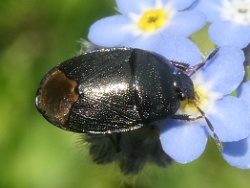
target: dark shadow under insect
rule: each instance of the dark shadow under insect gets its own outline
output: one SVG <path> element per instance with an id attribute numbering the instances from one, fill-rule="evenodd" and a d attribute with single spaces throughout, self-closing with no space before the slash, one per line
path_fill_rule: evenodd
<path id="1" fill-rule="evenodd" d="M 92 157 L 94 162 L 98 164 L 105 164 L 117 161 L 123 174 L 127 175 L 130 174 L 137 174 L 141 170 L 142 170 L 146 162 L 150 162 L 162 167 L 166 167 L 171 162 L 171 158 L 163 151 L 159 138 L 160 126 L 149 125 L 151 126 L 145 126 L 140 129 L 128 132 L 112 134 L 108 135 L 99 135 L 87 134 L 86 141 L 90 143 L 90 148 L 89 152 Z"/>

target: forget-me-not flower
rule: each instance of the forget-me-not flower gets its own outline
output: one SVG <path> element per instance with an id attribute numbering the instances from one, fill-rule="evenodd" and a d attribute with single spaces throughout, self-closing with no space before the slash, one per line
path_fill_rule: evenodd
<path id="1" fill-rule="evenodd" d="M 199 0 L 197 4 L 194 9 L 202 12 L 206 15 L 209 22 L 211 22 L 211 26 L 209 28 L 209 34 L 211 38 L 218 46 L 229 45 L 236 46 L 240 48 L 246 47 L 250 42 L 250 0 Z"/>
<path id="2" fill-rule="evenodd" d="M 215 132 L 221 142 L 228 142 L 237 141 L 245 138 L 250 134 L 249 117 L 248 109 L 244 102 L 237 97 L 229 96 L 239 85 L 243 79 L 244 75 L 244 68 L 243 64 L 244 60 L 244 56 L 243 51 L 232 47 L 221 47 L 218 53 L 200 70 L 194 74 L 192 78 L 194 84 L 197 100 L 197 106 L 204 111 L 206 116 L 211 122 Z M 174 120 L 174 119 L 165 121 L 160 138 L 164 151 L 173 159 L 180 163 L 187 163 L 199 157 L 205 149 L 208 135 L 214 137 L 214 133 L 212 133 L 203 117 L 201 119 L 193 121 Z M 183 102 L 182 106 L 176 114 L 187 114 L 196 117 L 202 115 L 192 103 Z"/>
<path id="3" fill-rule="evenodd" d="M 121 46 L 137 47 L 146 50 L 154 51 L 155 48 L 160 48 L 166 46 L 171 50 L 169 53 L 173 52 L 174 54 L 178 53 L 174 50 L 178 50 L 177 45 L 181 45 L 185 48 L 192 48 L 190 45 L 191 41 L 189 40 L 183 40 L 203 27 L 206 23 L 206 19 L 204 14 L 191 10 L 187 10 L 194 2 L 194 0 L 177 0 L 173 1 L 169 0 L 116 0 L 117 8 L 120 14 L 104 18 L 94 23 L 90 28 L 88 36 L 89 40 L 96 45 L 108 47 Z M 177 57 L 181 57 L 180 53 Z M 193 43 L 191 46 L 196 46 Z"/>

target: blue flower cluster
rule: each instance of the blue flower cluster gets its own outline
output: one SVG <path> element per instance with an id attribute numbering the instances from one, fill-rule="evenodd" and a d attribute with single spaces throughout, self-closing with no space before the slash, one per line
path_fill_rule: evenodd
<path id="1" fill-rule="evenodd" d="M 206 23 L 206 18 L 203 14 L 196 11 L 183 11 L 193 4 L 195 0 L 179 0 L 175 1 L 163 0 L 138 0 L 134 1 L 130 0 L 116 0 L 118 10 L 121 14 L 104 18 L 91 25 L 88 37 L 91 42 L 97 45 L 106 47 L 121 46 L 125 46 L 134 47 L 156 52 L 163 55 L 167 58 L 177 60 L 175 61 L 198 63 L 200 60 L 199 50 L 193 42 L 187 38 L 189 36 L 203 27 Z"/>
<path id="2" fill-rule="evenodd" d="M 214 137 L 215 132 L 224 147 L 222 151 L 223 156 L 228 163 L 239 168 L 250 168 L 250 101 L 248 95 L 250 92 L 250 81 L 242 84 L 246 76 L 244 62 L 247 61 L 243 50 L 250 42 L 250 0 L 177 0 L 173 1 L 169 0 L 116 0 L 118 14 L 99 20 L 90 27 L 88 38 L 95 45 L 108 47 L 121 46 L 125 46 L 134 47 L 156 52 L 164 56 L 171 61 L 185 62 L 193 66 L 201 61 L 201 52 L 194 42 L 189 37 L 209 23 L 209 36 L 216 46 L 221 47 L 217 55 L 213 58 L 200 70 L 192 76 L 196 94 L 199 98 L 198 105 L 203 111 L 215 129 L 211 131 L 204 118 L 194 121 L 186 121 L 171 119 L 165 120 L 161 133 L 160 138 L 163 150 L 172 158 L 180 163 L 187 163 L 196 159 L 202 154 L 205 149 L 208 137 Z M 201 113 L 189 103 L 183 102 L 177 114 L 189 114 L 196 118 Z M 230 95 L 239 88 L 238 96 Z M 218 142 L 217 137 L 214 141 Z"/>
<path id="3" fill-rule="evenodd" d="M 197 73 L 196 73 L 192 79 L 194 83 L 195 89 L 198 94 L 202 99 L 199 103 L 199 107 L 205 111 L 207 117 L 211 122 L 214 128 L 214 131 L 218 136 L 221 142 L 228 142 L 237 141 L 247 137 L 250 132 L 250 126 L 248 118 L 250 114 L 250 112 L 245 104 L 245 102 L 237 97 L 229 96 L 239 85 L 243 79 L 244 75 L 244 69 L 243 65 L 244 59 L 244 55 L 242 51 L 234 47 L 221 47 L 221 48 L 216 57 L 211 61 Z M 164 150 L 179 163 L 187 163 L 199 157 L 204 150 L 207 142 L 207 137 L 209 136 L 213 137 L 213 133 L 208 128 L 205 121 L 202 119 L 200 120 L 186 122 L 179 120 L 170 120 L 166 121 L 166 126 L 163 128 L 161 136 L 161 142 Z M 194 116 L 199 116 L 199 112 L 187 105 L 179 109 L 178 114 L 190 114 Z"/>
<path id="4" fill-rule="evenodd" d="M 244 48 L 249 44 L 250 40 L 250 0 L 212 0 L 208 1 L 204 0 L 199 0 L 196 5 L 194 9 L 202 12 L 206 15 L 208 22 L 211 23 L 209 30 L 209 34 L 211 38 L 215 43 L 216 45 L 220 46 L 229 45 L 236 46 L 240 48 Z"/>

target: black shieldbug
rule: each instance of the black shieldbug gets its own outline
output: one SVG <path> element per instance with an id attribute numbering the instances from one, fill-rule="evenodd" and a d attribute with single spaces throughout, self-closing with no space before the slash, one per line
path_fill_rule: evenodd
<path id="1" fill-rule="evenodd" d="M 148 130 L 152 131 L 154 135 L 159 135 L 159 129 L 152 126 L 157 121 L 169 118 L 176 118 L 186 120 L 191 120 L 188 115 L 174 115 L 180 106 L 180 101 L 185 100 L 194 95 L 194 87 L 190 76 L 202 66 L 206 63 L 204 62 L 193 67 L 191 67 L 186 64 L 170 61 L 158 54 L 139 49 L 122 47 L 120 48 L 110 48 L 93 51 L 79 55 L 60 64 L 47 73 L 43 79 L 38 90 L 36 98 L 36 106 L 41 113 L 49 122 L 63 129 L 76 132 L 87 133 L 91 136 L 86 140 L 92 143 L 92 148 L 90 149 L 97 163 L 105 163 L 116 159 L 115 152 L 121 151 L 129 141 L 133 140 L 137 143 L 144 139 L 140 135 L 147 134 Z M 154 136 L 155 142 L 151 143 L 150 157 L 163 167 L 170 159 L 162 154 L 155 160 L 152 153 L 163 153 L 158 136 Z M 112 143 L 115 148 L 108 151 L 101 153 L 100 145 L 108 143 Z M 142 165 L 136 165 L 139 167 L 131 168 L 125 168 L 124 173 L 138 172 Z M 136 129 L 142 128 L 142 132 L 136 135 Z M 217 51 L 214 51 L 206 60 L 210 59 Z M 97 141 L 103 135 L 102 139 L 108 138 L 109 140 Z M 193 72 L 189 75 L 184 72 Z M 138 148 L 143 148 L 139 143 Z M 121 162 L 121 168 L 125 165 Z M 130 131 L 134 133 L 123 133 Z M 160 161 L 164 158 L 163 162 Z"/>

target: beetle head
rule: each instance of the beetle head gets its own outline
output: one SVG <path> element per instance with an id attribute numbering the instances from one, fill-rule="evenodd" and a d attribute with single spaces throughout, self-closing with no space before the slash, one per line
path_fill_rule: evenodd
<path id="1" fill-rule="evenodd" d="M 190 77 L 184 73 L 182 72 L 178 72 L 176 75 L 176 80 L 174 81 L 174 85 L 176 93 L 179 99 L 179 100 L 183 101 L 190 97 L 194 95 L 194 86 L 192 81 Z"/>

